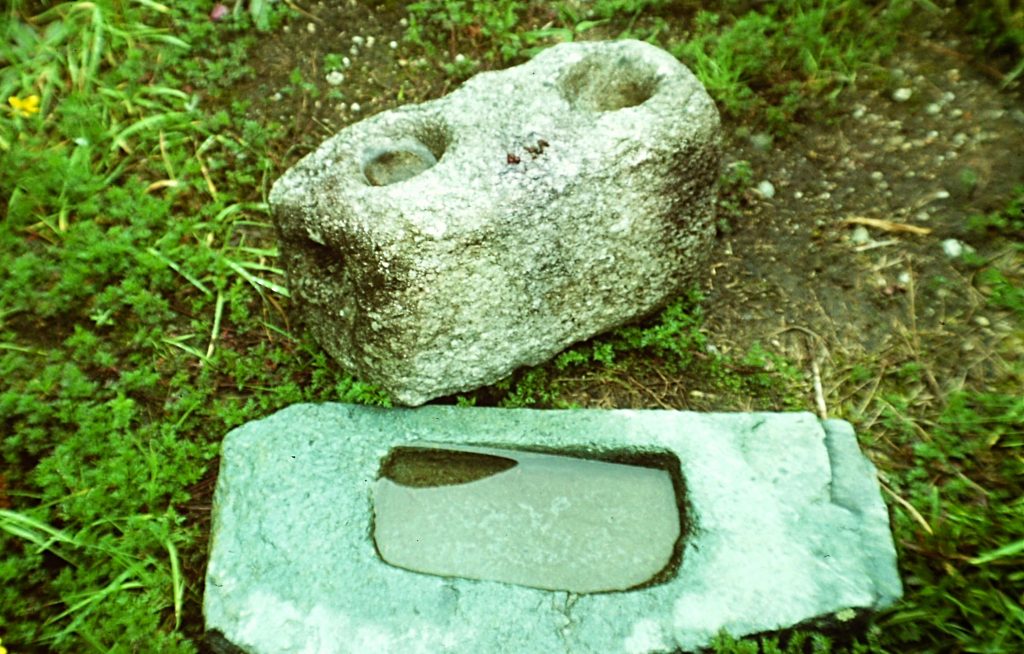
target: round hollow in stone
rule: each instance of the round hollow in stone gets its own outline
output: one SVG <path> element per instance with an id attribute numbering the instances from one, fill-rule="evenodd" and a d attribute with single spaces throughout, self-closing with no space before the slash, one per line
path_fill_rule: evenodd
<path id="1" fill-rule="evenodd" d="M 418 141 L 411 139 L 407 139 L 389 146 L 368 148 L 364 155 L 362 171 L 368 183 L 374 186 L 386 186 L 415 177 L 436 164 L 438 159 L 428 148 Z"/>
<path id="2" fill-rule="evenodd" d="M 572 67 L 562 80 L 560 87 L 563 96 L 573 108 L 600 112 L 611 111 L 641 105 L 654 94 L 658 81 L 655 69 L 649 63 L 626 56 L 611 58 L 602 53 L 588 55 Z"/>

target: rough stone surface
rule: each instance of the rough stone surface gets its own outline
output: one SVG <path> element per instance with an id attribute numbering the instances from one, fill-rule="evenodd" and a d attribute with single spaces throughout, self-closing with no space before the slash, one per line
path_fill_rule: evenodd
<path id="1" fill-rule="evenodd" d="M 570 344 L 655 310 L 692 283 L 700 270 L 713 234 L 713 209 L 719 158 L 719 118 L 713 103 L 696 77 L 667 52 L 640 41 L 566 43 L 547 49 L 526 64 L 499 72 L 481 73 L 444 98 L 385 112 L 349 126 L 295 165 L 273 187 L 270 197 L 292 293 L 318 340 L 345 367 L 386 389 L 399 403 L 416 405 L 438 396 L 489 384 L 521 365 L 540 363 Z"/>
<path id="2" fill-rule="evenodd" d="M 636 653 L 694 649 L 707 644 L 721 629 L 740 635 L 783 628 L 817 617 L 887 606 L 902 594 L 887 514 L 871 463 L 860 453 L 851 427 L 842 421 L 819 422 L 812 414 L 703 414 L 667 411 L 541 411 L 437 406 L 391 410 L 328 404 L 295 406 L 232 431 L 225 439 L 215 501 L 211 551 L 204 602 L 207 626 L 250 653 L 380 653 L 495 652 Z M 679 459 L 690 523 L 679 568 L 662 583 L 623 592 L 576 594 L 502 583 L 416 573 L 386 564 L 377 554 L 372 537 L 372 491 L 381 463 L 396 446 L 430 442 L 516 448 L 543 446 L 599 457 L 615 451 L 670 453 Z"/>

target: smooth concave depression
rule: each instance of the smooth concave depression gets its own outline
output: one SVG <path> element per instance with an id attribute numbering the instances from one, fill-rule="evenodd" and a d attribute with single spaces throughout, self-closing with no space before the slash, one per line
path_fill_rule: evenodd
<path id="1" fill-rule="evenodd" d="M 371 186 L 387 186 L 416 176 L 435 165 L 437 161 L 435 154 L 419 141 L 412 139 L 405 139 L 393 145 L 386 147 L 369 148 L 365 154 L 362 167 L 364 176 Z"/>
<path id="2" fill-rule="evenodd" d="M 374 492 L 374 539 L 381 558 L 388 564 L 422 573 L 498 581 L 545 589 L 583 593 L 627 590 L 658 580 L 673 565 L 682 533 L 680 506 L 672 475 L 666 468 L 622 464 L 537 452 L 465 446 L 395 447 L 384 461 Z"/>

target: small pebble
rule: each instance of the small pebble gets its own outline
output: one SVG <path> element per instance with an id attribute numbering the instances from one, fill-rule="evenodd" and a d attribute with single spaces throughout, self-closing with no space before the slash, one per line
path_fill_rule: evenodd
<path id="1" fill-rule="evenodd" d="M 315 23 L 311 22 L 309 22 L 306 26 L 306 31 L 311 34 L 315 33 L 317 28 L 316 27 Z"/>
<path id="2" fill-rule="evenodd" d="M 367 37 L 366 42 L 367 47 L 373 47 L 375 43 L 375 37 L 371 36 Z"/>
<path id="3" fill-rule="evenodd" d="M 793 194 L 793 198 L 797 200 L 803 199 L 803 195 L 804 195 L 802 191 L 795 191 Z"/>
<path id="4" fill-rule="evenodd" d="M 454 59 L 455 63 L 461 63 L 465 61 L 465 57 L 463 54 L 459 53 L 455 55 Z"/>
<path id="5" fill-rule="evenodd" d="M 773 137 L 769 134 L 761 132 L 751 135 L 750 140 L 751 144 L 758 149 L 765 151 L 770 150 L 773 144 Z"/>
<path id="6" fill-rule="evenodd" d="M 757 185 L 756 190 L 761 196 L 767 199 L 770 199 L 774 197 L 776 192 L 774 185 L 768 180 L 764 180 Z"/>
<path id="7" fill-rule="evenodd" d="M 407 27 L 408 25 L 408 19 L 403 17 L 399 20 L 399 24 L 403 27 Z"/>
<path id="8" fill-rule="evenodd" d="M 326 82 L 330 85 L 337 86 L 341 84 L 344 80 L 344 74 L 339 71 L 330 71 L 325 77 Z"/>
<path id="9" fill-rule="evenodd" d="M 853 231 L 850 237 L 851 242 L 856 245 L 863 245 L 869 243 L 871 240 L 869 230 L 864 226 L 859 224 Z"/>
<path id="10" fill-rule="evenodd" d="M 912 89 L 905 87 L 897 89 L 893 92 L 892 97 L 894 101 L 899 102 L 904 102 L 910 99 L 913 93 Z"/>
<path id="11" fill-rule="evenodd" d="M 989 327 L 991 323 L 986 317 L 982 316 L 976 316 L 973 321 L 978 325 L 982 327 Z"/>
<path id="12" fill-rule="evenodd" d="M 884 174 L 879 171 L 875 171 L 870 174 L 870 177 L 873 181 L 878 182 L 882 181 L 884 178 Z"/>
<path id="13" fill-rule="evenodd" d="M 283 96 L 279 91 L 271 96 L 271 100 L 275 102 L 277 102 L 281 100 Z"/>
<path id="14" fill-rule="evenodd" d="M 365 40 L 362 36 L 356 35 L 351 38 L 352 43 L 358 46 L 364 44 Z"/>
<path id="15" fill-rule="evenodd" d="M 361 107 L 358 102 L 354 102 L 349 105 L 349 110 L 354 113 L 358 113 L 361 111 Z"/>
<path id="16" fill-rule="evenodd" d="M 342 64 L 346 67 L 350 67 L 351 65 L 351 59 L 348 57 L 343 57 L 342 60 Z"/>
<path id="17" fill-rule="evenodd" d="M 858 119 L 858 120 L 864 117 L 866 113 L 866 108 L 862 105 L 857 105 L 852 113 L 853 118 Z"/>
<path id="18" fill-rule="evenodd" d="M 941 247 L 948 258 L 957 258 L 972 250 L 964 243 L 956 239 L 947 239 L 941 242 Z"/>
<path id="19" fill-rule="evenodd" d="M 398 48 L 398 44 L 397 41 L 391 40 L 388 45 L 390 49 L 394 50 Z"/>
<path id="20" fill-rule="evenodd" d="M 902 271 L 898 276 L 898 282 L 902 285 L 908 285 L 911 281 L 911 274 L 907 271 Z"/>
<path id="21" fill-rule="evenodd" d="M 925 110 L 927 114 L 932 115 L 938 115 L 941 111 L 941 105 L 937 103 L 931 103 L 927 105 Z"/>
<path id="22" fill-rule="evenodd" d="M 354 56 L 358 56 L 359 52 L 359 48 L 355 45 L 352 45 L 349 50 L 350 54 Z"/>

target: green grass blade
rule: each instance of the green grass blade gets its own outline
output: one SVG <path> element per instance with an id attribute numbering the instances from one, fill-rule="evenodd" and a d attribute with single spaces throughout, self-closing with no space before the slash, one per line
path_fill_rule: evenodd
<path id="1" fill-rule="evenodd" d="M 992 562 L 1001 559 L 1011 557 L 1024 552 L 1024 539 L 1021 539 L 985 553 L 977 557 L 970 559 L 970 562 L 975 565 L 980 565 Z"/>

